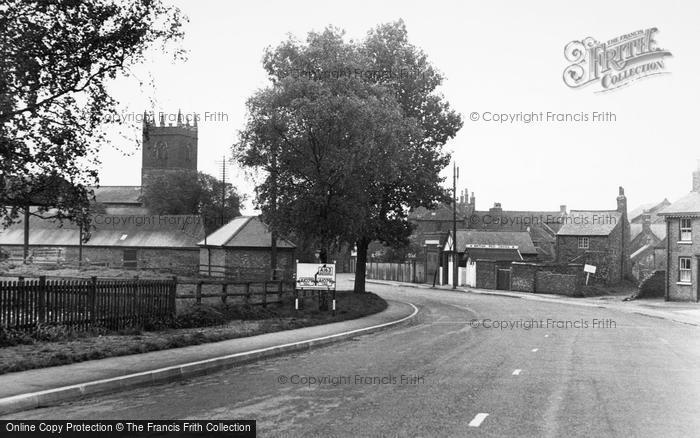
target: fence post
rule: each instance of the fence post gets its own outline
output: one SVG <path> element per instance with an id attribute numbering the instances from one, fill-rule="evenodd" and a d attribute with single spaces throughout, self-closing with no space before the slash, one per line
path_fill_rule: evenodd
<path id="1" fill-rule="evenodd" d="M 247 282 L 245 284 L 245 298 L 246 304 L 250 304 L 250 297 L 251 299 L 250 290 L 250 284 L 251 283 Z"/>
<path id="2" fill-rule="evenodd" d="M 196 288 L 195 299 L 197 304 L 201 304 L 202 286 L 203 282 L 201 280 L 197 283 Z"/>
<path id="3" fill-rule="evenodd" d="M 177 283 L 177 276 L 172 277 L 173 281 L 169 293 L 169 310 L 170 316 L 174 318 L 176 314 L 176 305 Z"/>
<path id="4" fill-rule="evenodd" d="M 228 284 L 224 282 L 222 285 L 222 298 L 221 296 L 222 303 L 224 303 L 225 304 L 227 300 L 227 288 Z"/>
<path id="5" fill-rule="evenodd" d="M 266 308 L 267 304 L 267 281 L 264 281 L 263 284 L 263 292 L 262 307 L 265 308 Z"/>
<path id="6" fill-rule="evenodd" d="M 281 302 L 283 299 L 283 281 L 281 280 L 279 280 L 278 287 L 278 300 Z"/>
<path id="7" fill-rule="evenodd" d="M 91 276 L 91 282 L 89 292 L 89 297 L 90 315 L 91 313 L 90 319 L 91 323 L 94 327 L 96 323 L 96 319 L 97 307 L 96 303 L 97 283 L 97 276 Z"/>
<path id="8" fill-rule="evenodd" d="M 44 323 L 46 319 L 46 276 L 39 276 L 38 301 L 38 316 L 40 324 Z M 20 277 L 20 281 L 23 285 L 23 277 Z"/>

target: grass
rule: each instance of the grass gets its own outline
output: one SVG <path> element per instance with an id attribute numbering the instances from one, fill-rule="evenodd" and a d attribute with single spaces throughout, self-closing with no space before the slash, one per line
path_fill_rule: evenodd
<path id="1" fill-rule="evenodd" d="M 332 315 L 331 311 L 319 311 L 316 303 L 307 298 L 304 310 L 295 310 L 291 301 L 263 308 L 259 306 L 228 306 L 194 305 L 178 316 L 175 324 L 178 328 L 146 331 L 132 329 L 118 333 L 100 332 L 81 333 L 62 328 L 51 327 L 40 330 L 31 337 L 24 334 L 20 344 L 0 348 L 0 374 L 61 365 L 109 357 L 149 352 L 219 341 L 352 319 L 380 312 L 388 307 L 386 301 L 372 293 L 358 294 L 348 291 L 337 293 L 337 315 Z"/>
<path id="2" fill-rule="evenodd" d="M 636 294 L 638 290 L 638 286 L 630 280 L 624 280 L 618 283 L 610 285 L 602 284 L 594 284 L 581 288 L 585 297 L 612 296 L 627 297 Z"/>

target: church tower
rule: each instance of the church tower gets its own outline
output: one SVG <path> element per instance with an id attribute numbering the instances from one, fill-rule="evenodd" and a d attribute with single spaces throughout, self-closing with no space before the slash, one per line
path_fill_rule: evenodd
<path id="1" fill-rule="evenodd" d="M 191 125 L 188 118 L 183 124 L 182 113 L 178 111 L 176 123 L 169 122 L 166 126 L 165 114 L 160 113 L 158 121 L 144 113 L 142 146 L 142 165 L 141 186 L 147 185 L 148 179 L 171 172 L 197 172 L 198 130 L 196 117 Z"/>

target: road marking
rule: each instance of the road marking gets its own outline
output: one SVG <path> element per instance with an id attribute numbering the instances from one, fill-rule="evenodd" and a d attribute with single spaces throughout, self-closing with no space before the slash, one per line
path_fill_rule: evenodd
<path id="1" fill-rule="evenodd" d="M 517 369 L 513 371 L 512 375 L 516 375 L 514 376 L 520 375 L 520 374 L 522 370 L 521 369 Z"/>
<path id="2" fill-rule="evenodd" d="M 543 337 L 548 338 L 549 336 L 549 334 L 545 334 L 545 336 Z"/>
<path id="3" fill-rule="evenodd" d="M 479 427 L 489 414 L 487 413 L 478 413 L 474 418 L 468 425 L 470 427 Z"/>
<path id="4" fill-rule="evenodd" d="M 539 349 L 535 348 L 531 350 L 533 353 L 539 351 L 537 350 Z"/>

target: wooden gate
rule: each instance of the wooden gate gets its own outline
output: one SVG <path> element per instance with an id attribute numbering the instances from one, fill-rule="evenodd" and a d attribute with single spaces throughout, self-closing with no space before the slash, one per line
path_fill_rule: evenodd
<path id="1" fill-rule="evenodd" d="M 511 276 L 511 269 L 497 269 L 497 281 L 496 288 L 499 290 L 510 290 Z"/>

